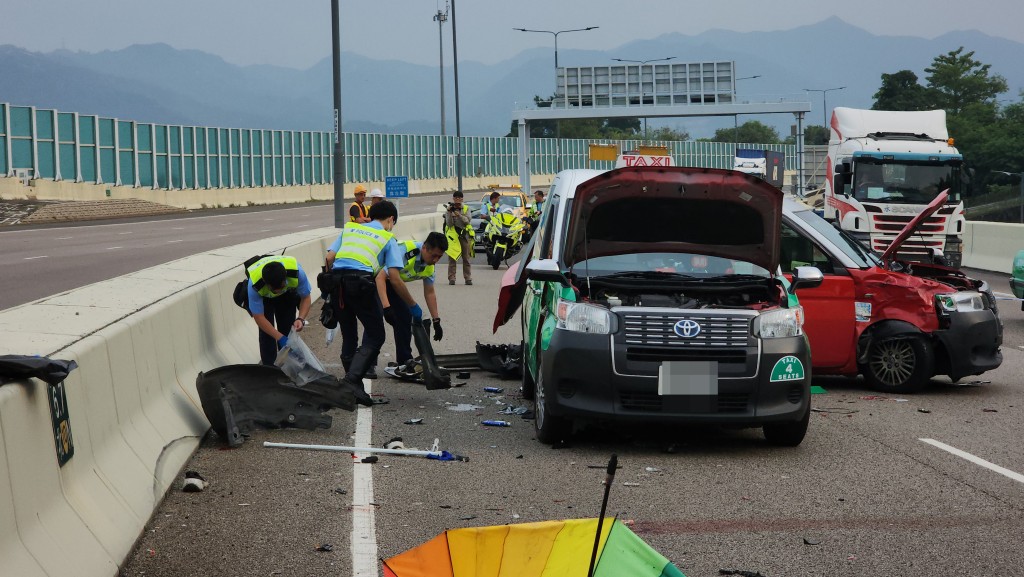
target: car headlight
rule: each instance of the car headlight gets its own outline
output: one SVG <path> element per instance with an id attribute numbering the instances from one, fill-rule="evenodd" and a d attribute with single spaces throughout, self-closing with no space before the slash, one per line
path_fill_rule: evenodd
<path id="1" fill-rule="evenodd" d="M 616 331 L 616 316 L 607 309 L 603 307 L 559 299 L 556 310 L 557 328 L 575 332 L 598 334 L 610 334 Z"/>
<path id="2" fill-rule="evenodd" d="M 804 315 L 802 306 L 779 309 L 760 314 L 755 321 L 754 330 L 755 336 L 766 339 L 799 336 L 803 334 Z"/>
<path id="3" fill-rule="evenodd" d="M 937 310 L 942 314 L 947 314 L 951 312 L 965 312 L 980 311 L 985 309 L 985 299 L 980 292 L 972 291 L 961 291 L 963 292 L 949 293 L 936 295 Z"/>

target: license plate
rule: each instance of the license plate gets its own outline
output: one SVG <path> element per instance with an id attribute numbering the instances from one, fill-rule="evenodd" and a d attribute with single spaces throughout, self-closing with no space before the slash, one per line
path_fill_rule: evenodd
<path id="1" fill-rule="evenodd" d="M 714 361 L 667 361 L 660 364 L 658 379 L 658 395 L 718 395 L 718 363 Z"/>

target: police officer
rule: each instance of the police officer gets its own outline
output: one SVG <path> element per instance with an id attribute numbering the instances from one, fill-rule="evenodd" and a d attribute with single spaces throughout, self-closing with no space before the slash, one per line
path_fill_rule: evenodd
<path id="1" fill-rule="evenodd" d="M 449 247 L 447 238 L 439 232 L 431 232 L 422 243 L 410 240 L 397 242 L 404 251 L 400 261 L 388 260 L 389 271 L 398 267 L 400 278 L 406 283 L 422 280 L 424 300 L 432 319 L 432 325 L 435 341 L 440 341 L 444 335 L 439 315 L 434 285 L 434 266 Z M 395 337 L 396 359 L 399 365 L 403 365 L 412 359 L 411 341 L 412 337 L 411 327 L 412 319 L 409 308 L 395 290 L 390 280 L 377 281 L 386 285 L 382 302 L 385 320 L 392 325 Z M 381 280 L 385 275 L 380 275 Z"/>
<path id="2" fill-rule="evenodd" d="M 359 403 L 368 406 L 375 403 L 363 389 L 362 380 L 369 368 L 375 365 L 380 350 L 386 338 L 383 315 L 374 278 L 384 268 L 393 251 L 404 255 L 390 232 L 396 223 L 398 215 L 394 204 L 385 200 L 370 207 L 369 214 L 370 222 L 366 224 L 349 222 L 327 252 L 327 265 L 340 279 L 337 297 L 331 302 L 342 333 L 341 361 L 347 372 L 342 383 L 352 388 Z M 409 293 L 396 269 L 389 279 L 394 285 L 395 292 L 408 304 L 412 318 L 418 321 L 422 318 L 422 310 Z M 356 321 L 361 324 L 364 332 L 362 345 L 356 348 L 358 338 Z"/>
<path id="3" fill-rule="evenodd" d="M 368 209 L 363 203 L 366 197 L 367 189 L 363 184 L 357 184 L 354 190 L 355 201 L 350 205 L 349 212 L 349 222 L 354 222 L 364 224 L 370 222 L 368 214 Z"/>
<path id="4" fill-rule="evenodd" d="M 268 256 L 257 261 L 247 269 L 248 310 L 259 329 L 259 345 L 262 365 L 273 365 L 279 349 L 287 345 L 287 332 L 292 329 L 299 333 L 306 324 L 306 320 L 311 304 L 311 288 L 305 272 L 294 257 L 282 256 Z"/>
<path id="5" fill-rule="evenodd" d="M 454 191 L 453 199 L 443 217 L 446 239 L 457 239 L 461 249 L 460 257 L 463 262 L 463 277 L 466 285 L 472 285 L 472 274 L 470 261 L 474 248 L 474 233 L 471 223 L 471 218 L 468 206 L 463 204 L 464 194 L 460 191 Z M 457 261 L 449 255 L 448 275 L 449 285 L 456 285 Z"/>
<path id="6" fill-rule="evenodd" d="M 500 206 L 501 193 L 495 191 L 490 194 L 488 202 L 484 203 L 482 213 L 484 218 L 488 219 L 500 212 L 501 204 Z"/>
<path id="7" fill-rule="evenodd" d="M 543 210 L 543 205 L 545 198 L 545 193 L 541 190 L 536 190 L 534 193 L 534 199 L 535 201 L 533 209 L 535 216 L 538 220 Z"/>

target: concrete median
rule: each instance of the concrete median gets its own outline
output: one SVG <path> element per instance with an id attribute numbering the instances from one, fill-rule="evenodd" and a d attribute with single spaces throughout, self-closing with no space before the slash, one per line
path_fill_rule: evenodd
<path id="1" fill-rule="evenodd" d="M 333 228 L 324 228 L 216 250 L 95 284 L 0 312 L 0 350 L 10 354 L 38 355 L 77 361 L 79 367 L 64 381 L 74 454 L 61 468 L 56 460 L 47 384 L 34 378 L 0 385 L 0 563 L 0 576 L 114 576 L 153 512 L 208 429 L 194 385 L 197 373 L 228 364 L 258 362 L 258 350 L 255 323 L 230 300 L 233 287 L 242 277 L 241 263 L 253 254 L 284 253 L 296 257 L 312 278 L 319 272 L 325 250 L 338 232 Z M 438 214 L 402 218 L 395 231 L 401 239 L 421 239 L 441 225 Z"/>

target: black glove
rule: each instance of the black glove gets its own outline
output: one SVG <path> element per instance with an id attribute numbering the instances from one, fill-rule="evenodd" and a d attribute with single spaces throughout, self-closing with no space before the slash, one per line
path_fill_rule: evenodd
<path id="1" fill-rule="evenodd" d="M 396 321 L 392 308 L 390 306 L 383 309 L 383 315 L 385 322 L 393 326 L 395 325 Z"/>
<path id="2" fill-rule="evenodd" d="M 433 326 L 433 334 L 434 332 L 433 341 L 441 341 L 443 337 L 443 330 L 441 324 L 440 318 L 436 318 L 432 320 Z"/>

